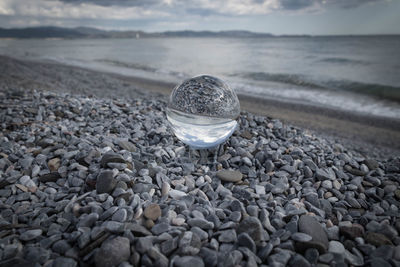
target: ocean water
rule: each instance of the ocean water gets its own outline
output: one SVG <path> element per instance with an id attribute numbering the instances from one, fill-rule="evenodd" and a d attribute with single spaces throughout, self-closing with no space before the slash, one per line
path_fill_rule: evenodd
<path id="1" fill-rule="evenodd" d="M 178 83 L 187 78 L 201 74 L 208 74 L 222 78 L 239 94 L 246 94 L 264 98 L 303 103 L 386 117 L 400 118 L 400 36 L 365 36 L 363 37 L 283 37 L 261 38 L 169 38 L 123 39 L 23 40 L 0 40 L 0 54 L 26 59 L 49 60 L 93 69 Z"/>

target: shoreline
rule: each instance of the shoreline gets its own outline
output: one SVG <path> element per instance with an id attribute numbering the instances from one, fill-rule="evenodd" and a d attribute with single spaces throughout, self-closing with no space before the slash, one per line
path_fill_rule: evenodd
<path id="1" fill-rule="evenodd" d="M 400 154 L 400 120 L 350 112 L 299 103 L 294 103 L 273 99 L 258 98 L 246 95 L 238 95 L 242 109 L 256 114 L 278 119 L 304 129 L 332 139 L 339 139 L 338 141 L 362 153 L 391 156 Z M 138 77 L 128 76 L 112 73 L 100 72 L 95 70 L 49 62 L 22 60 L 0 55 L 0 60 L 4 63 L 0 70 L 0 86 L 7 89 L 9 85 L 29 89 L 33 86 L 38 89 L 53 90 L 57 87 L 57 90 L 88 95 L 95 95 L 99 97 L 135 97 L 142 96 L 147 97 L 154 95 L 166 98 L 176 84 Z"/>

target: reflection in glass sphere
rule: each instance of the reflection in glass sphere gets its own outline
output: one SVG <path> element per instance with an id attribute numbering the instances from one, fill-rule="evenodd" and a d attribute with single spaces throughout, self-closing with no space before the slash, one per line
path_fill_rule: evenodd
<path id="1" fill-rule="evenodd" d="M 214 147 L 226 141 L 232 134 L 236 128 L 237 124 L 236 118 L 240 115 L 240 104 L 236 94 L 227 84 L 218 78 L 206 75 L 202 75 L 187 80 L 175 87 L 170 96 L 167 112 L 167 118 L 170 123 L 175 134 L 182 142 L 196 149 L 205 149 Z"/>

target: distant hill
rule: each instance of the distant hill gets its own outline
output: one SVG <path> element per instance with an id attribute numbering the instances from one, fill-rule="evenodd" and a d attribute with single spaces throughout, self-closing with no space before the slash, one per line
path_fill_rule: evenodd
<path id="1" fill-rule="evenodd" d="M 183 31 L 168 31 L 164 32 L 148 33 L 141 31 L 108 31 L 87 27 L 68 28 L 56 27 L 32 27 L 28 28 L 14 28 L 10 29 L 0 28 L 0 38 L 135 38 L 158 37 L 238 37 L 242 38 L 253 37 L 270 37 L 274 35 L 266 33 L 258 33 L 247 31 L 220 31 L 216 32 L 212 31 L 191 31 L 187 30 Z"/>

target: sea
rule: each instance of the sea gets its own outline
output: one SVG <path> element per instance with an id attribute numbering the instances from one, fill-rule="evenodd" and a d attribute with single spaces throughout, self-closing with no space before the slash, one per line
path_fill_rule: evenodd
<path id="1" fill-rule="evenodd" d="M 25 59 L 51 61 L 103 71 L 170 82 L 177 84 L 188 78 L 203 74 L 208 74 L 225 80 L 237 93 L 286 102 L 320 106 L 363 114 L 400 119 L 400 36 L 319 36 L 315 37 L 276 37 L 254 38 L 149 38 L 125 39 L 0 39 L 0 54 Z"/>

